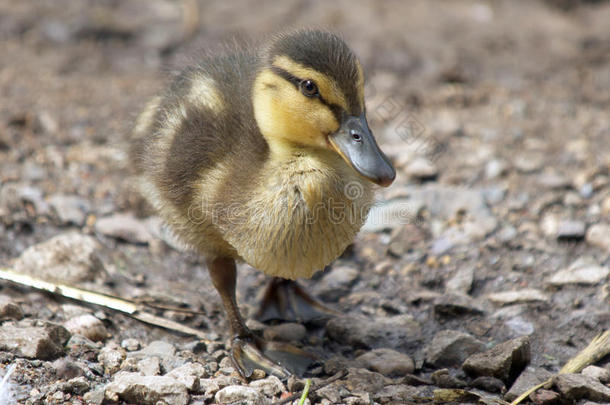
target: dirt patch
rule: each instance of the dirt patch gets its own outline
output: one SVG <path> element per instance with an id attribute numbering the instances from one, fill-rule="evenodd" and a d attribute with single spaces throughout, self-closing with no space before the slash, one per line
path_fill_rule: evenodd
<path id="1" fill-rule="evenodd" d="M 311 403 L 404 403 L 427 400 L 438 387 L 461 387 L 499 398 L 518 383 L 524 386 L 556 371 L 610 323 L 610 291 L 608 287 L 610 207 L 610 6 L 607 2 L 416 1 L 410 2 L 199 2 L 199 19 L 193 19 L 193 2 L 57 0 L 49 3 L 0 1 L 0 247 L 0 266 L 9 267 L 30 247 L 71 231 L 95 240 L 95 268 L 82 259 L 75 268 L 85 275 L 82 287 L 178 309 L 155 309 L 156 314 L 207 332 L 208 345 L 117 314 L 2 283 L 0 293 L 0 375 L 15 367 L 3 394 L 17 403 L 100 403 L 103 399 L 128 403 L 211 403 L 218 402 L 264 403 L 302 390 L 302 380 L 279 381 L 263 376 L 248 385 L 238 380 L 227 353 L 227 321 L 201 258 L 180 252 L 159 238 L 163 233 L 128 176 L 127 138 L 136 116 L 148 99 L 163 88 L 171 74 L 232 38 L 256 38 L 293 26 L 322 26 L 341 33 L 361 58 L 367 74 L 367 106 L 372 130 L 399 170 L 395 185 L 378 193 L 379 201 L 354 245 L 334 265 L 303 284 L 347 317 L 307 326 L 305 338 L 299 326 L 277 327 L 266 336 L 299 336 L 301 346 L 323 359 L 309 371 L 315 385 L 345 369 L 346 376 L 310 395 Z M 538 396 L 574 402 L 584 398 L 604 402 L 608 381 L 584 376 L 565 378 Z M 238 296 L 242 310 L 252 315 L 266 280 L 259 272 L 241 265 Z M 74 333 L 67 342 L 50 332 L 52 323 L 78 325 L 85 314 L 99 319 L 95 342 Z M 39 337 L 41 346 L 14 348 L 21 332 Z M 505 346 L 520 353 L 516 362 L 502 363 L 512 352 L 495 354 Z M 263 334 L 269 326 L 250 321 L 251 328 Z M 478 358 L 495 363 L 473 368 Z M 61 264 L 79 255 L 66 251 Z M 33 274 L 53 277 L 42 268 Z M 609 368 L 607 358 L 596 365 Z"/>

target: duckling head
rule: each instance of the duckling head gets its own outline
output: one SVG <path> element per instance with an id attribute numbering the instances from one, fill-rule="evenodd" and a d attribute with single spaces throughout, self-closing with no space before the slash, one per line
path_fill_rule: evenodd
<path id="1" fill-rule="evenodd" d="M 335 35 L 324 31 L 308 30 L 279 35 L 265 50 L 261 68 L 255 79 L 252 94 L 255 119 L 273 154 L 280 157 L 297 153 L 316 153 L 324 150 L 339 154 L 343 160 L 361 175 L 374 183 L 384 186 L 391 184 L 395 177 L 395 170 L 385 155 L 380 149 L 368 125 L 365 113 L 363 71 L 357 58 L 345 42 Z"/>

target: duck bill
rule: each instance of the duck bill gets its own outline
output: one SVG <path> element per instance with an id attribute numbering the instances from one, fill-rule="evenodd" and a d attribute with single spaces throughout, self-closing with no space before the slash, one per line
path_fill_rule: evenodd
<path id="1" fill-rule="evenodd" d="M 386 155 L 382 152 L 377 144 L 375 139 L 368 126 L 365 115 L 364 114 L 358 117 L 354 116 L 350 116 L 345 119 L 338 131 L 329 136 L 329 141 L 333 149 L 355 170 L 361 175 L 367 179 L 381 186 L 387 187 L 392 183 L 395 178 L 396 174 L 395 170 Z"/>

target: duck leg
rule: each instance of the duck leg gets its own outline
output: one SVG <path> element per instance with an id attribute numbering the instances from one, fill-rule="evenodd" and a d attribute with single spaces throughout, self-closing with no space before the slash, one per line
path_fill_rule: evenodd
<path id="1" fill-rule="evenodd" d="M 235 367 L 242 377 L 246 379 L 250 377 L 254 369 L 258 368 L 284 379 L 288 377 L 291 373 L 302 374 L 314 359 L 312 355 L 289 344 L 272 342 L 268 342 L 254 335 L 246 326 L 237 306 L 235 293 L 236 283 L 236 268 L 234 259 L 222 257 L 207 261 L 207 267 L 213 283 L 220 296 L 229 320 L 232 337 L 232 343 L 230 356 Z"/>
<path id="2" fill-rule="evenodd" d="M 299 284 L 294 281 L 275 277 L 271 280 L 263 296 L 260 308 L 255 317 L 261 321 L 276 320 L 304 322 L 328 318 L 339 315 L 339 312 L 327 307 L 323 304 L 308 294 Z"/>

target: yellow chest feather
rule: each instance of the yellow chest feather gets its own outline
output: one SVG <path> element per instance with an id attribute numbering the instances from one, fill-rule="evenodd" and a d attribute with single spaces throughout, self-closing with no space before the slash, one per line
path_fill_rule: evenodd
<path id="1" fill-rule="evenodd" d="M 312 157 L 302 157 L 286 162 L 269 164 L 262 173 L 264 178 L 242 209 L 234 210 L 222 222 L 221 233 L 246 262 L 270 275 L 293 279 L 301 277 L 307 278 L 337 258 L 352 241 L 365 220 L 372 200 L 372 191 L 368 182 L 360 178 L 349 168 L 333 160 L 339 168 Z"/>

